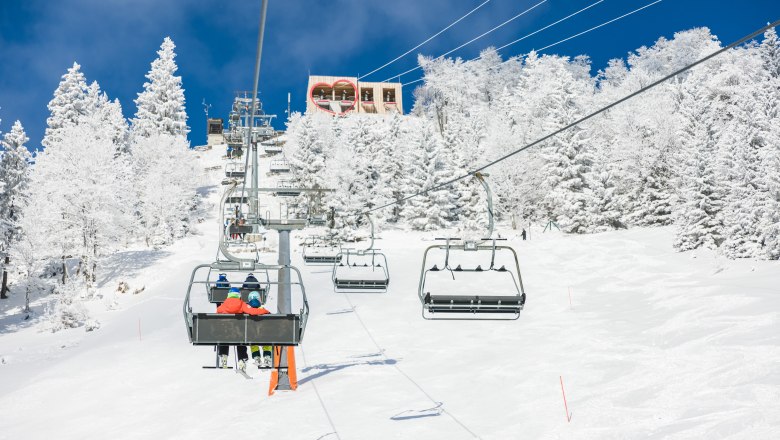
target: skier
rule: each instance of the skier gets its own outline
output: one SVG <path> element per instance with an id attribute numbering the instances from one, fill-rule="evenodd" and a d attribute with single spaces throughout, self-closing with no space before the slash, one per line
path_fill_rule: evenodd
<path id="1" fill-rule="evenodd" d="M 260 289 L 260 285 L 258 280 L 257 279 L 253 274 L 254 273 L 249 273 L 244 282 L 242 286 L 242 289 L 251 289 L 256 290 Z"/>
<path id="2" fill-rule="evenodd" d="M 525 229 L 523 229 L 521 233 L 522 240 L 526 241 L 527 234 Z"/>
<path id="3" fill-rule="evenodd" d="M 242 232 L 242 226 L 245 226 L 246 222 L 244 218 L 243 217 L 239 219 L 238 224 L 238 234 L 241 240 L 244 240 L 245 236 L 245 233 Z"/>
<path id="4" fill-rule="evenodd" d="M 230 159 L 232 158 L 232 154 L 233 150 L 232 146 L 228 146 L 227 148 L 226 155 L 228 159 Z"/>
<path id="5" fill-rule="evenodd" d="M 229 290 L 227 298 L 217 309 L 217 313 L 224 314 L 238 314 L 261 315 L 271 313 L 266 309 L 261 307 L 255 308 L 251 307 L 240 298 L 240 290 L 234 287 Z M 247 351 L 247 347 L 239 344 L 237 347 L 238 364 L 238 368 L 244 371 L 248 360 Z M 227 368 L 227 362 L 229 346 L 225 345 L 218 345 L 217 349 L 220 361 L 220 368 Z"/>
<path id="6" fill-rule="evenodd" d="M 262 354 L 261 351 L 261 347 L 253 345 L 250 349 L 254 363 L 260 368 L 263 367 L 272 367 L 272 346 L 262 346 Z M 260 299 L 260 293 L 257 291 L 251 291 L 248 296 L 248 305 L 253 308 L 260 308 L 262 305 Z"/>
<path id="7" fill-rule="evenodd" d="M 220 273 L 216 282 L 216 288 L 229 288 L 230 286 L 229 281 L 225 273 Z"/>

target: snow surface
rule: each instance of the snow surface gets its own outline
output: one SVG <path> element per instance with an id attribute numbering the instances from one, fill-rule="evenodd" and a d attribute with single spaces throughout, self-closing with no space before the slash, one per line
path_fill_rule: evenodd
<path id="1" fill-rule="evenodd" d="M 253 437 L 287 439 L 516 439 L 635 439 L 775 439 L 780 431 L 780 269 L 777 262 L 727 260 L 709 251 L 674 253 L 672 228 L 645 228 L 581 236 L 541 233 L 541 228 L 531 229 L 531 241 L 509 240 L 518 252 L 529 302 L 517 322 L 423 321 L 416 292 L 423 252 L 436 234 L 384 230 L 377 244 L 387 255 L 392 279 L 387 294 L 333 293 L 328 266 L 303 266 L 300 246 L 294 248 L 293 262 L 302 270 L 312 311 L 303 344 L 297 351 L 299 390 L 267 396 L 269 373 L 249 368 L 252 381 L 230 371 L 201 369 L 214 362 L 211 348 L 189 345 L 181 310 L 191 268 L 215 258 L 218 228 L 218 200 L 223 170 L 212 172 L 214 187 L 203 189 L 215 215 L 196 227 L 195 234 L 159 251 L 137 250 L 117 255 L 100 291 L 111 292 L 121 279 L 134 288 L 145 286 L 143 293 L 117 295 L 118 307 L 108 311 L 107 300 L 89 303 L 102 328 L 88 333 L 81 328 L 54 333 L 42 332 L 40 322 L 21 323 L 10 307 L 0 319 L 0 439 L 112 439 Z M 221 148 L 205 153 L 204 167 L 220 162 Z M 568 423 L 560 388 L 562 376 L 572 420 Z M 263 261 L 275 261 L 274 255 L 264 254 Z"/>

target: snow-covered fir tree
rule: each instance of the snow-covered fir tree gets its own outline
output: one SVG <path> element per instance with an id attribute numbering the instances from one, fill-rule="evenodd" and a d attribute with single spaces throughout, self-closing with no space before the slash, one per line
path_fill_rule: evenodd
<path id="1" fill-rule="evenodd" d="M 684 122 L 679 137 L 688 155 L 683 173 L 680 177 L 679 203 L 675 207 L 673 213 L 677 230 L 674 246 L 682 251 L 704 247 L 714 249 L 720 245 L 723 239 L 722 213 L 725 194 L 722 180 L 717 172 L 718 133 L 717 128 L 719 114 L 713 103 L 709 89 L 692 81 L 689 86 L 683 88 L 683 96 L 681 102 L 681 116 Z"/>
<path id="2" fill-rule="evenodd" d="M 436 132 L 432 122 L 424 118 L 418 121 L 419 125 L 411 130 L 410 149 L 409 159 L 406 165 L 407 172 L 404 187 L 414 193 L 428 191 L 424 194 L 407 200 L 402 214 L 404 218 L 413 229 L 420 230 L 433 230 L 450 226 L 450 220 L 454 205 L 455 194 L 452 186 L 436 189 L 430 189 L 447 180 L 452 175 L 450 166 L 442 155 L 442 141 Z"/>
<path id="3" fill-rule="evenodd" d="M 132 132 L 133 136 L 149 137 L 155 134 L 165 134 L 185 136 L 189 133 L 185 108 L 185 100 L 181 77 L 174 75 L 178 69 L 175 59 L 174 44 L 170 37 L 166 37 L 157 52 L 158 56 L 151 64 L 151 70 L 145 75 L 148 80 L 143 86 L 144 90 L 140 93 L 135 101 L 137 108 L 135 117 L 132 121 Z"/>
<path id="4" fill-rule="evenodd" d="M 21 237 L 22 231 L 19 221 L 27 200 L 29 172 L 31 156 L 25 145 L 29 140 L 20 121 L 17 120 L 9 132 L 5 133 L 0 144 L 0 261 L 2 265 L 2 280 L 0 284 L 0 298 L 6 298 L 8 291 L 8 271 L 11 260 L 11 249 Z"/>
<path id="5" fill-rule="evenodd" d="M 80 71 L 81 67 L 78 63 L 74 62 L 73 66 L 66 71 L 54 93 L 54 97 L 48 104 L 50 115 L 47 119 L 47 127 L 42 143 L 43 147 L 48 147 L 61 138 L 60 133 L 63 128 L 76 124 L 81 116 L 88 114 L 90 107 L 87 93 L 88 89 L 84 74 Z"/>
<path id="6" fill-rule="evenodd" d="M 196 188 L 199 182 L 200 170 L 196 168 L 195 157 L 189 149 L 187 141 L 183 137 L 166 134 L 156 134 L 146 137 L 136 137 L 130 147 L 130 165 L 136 229 L 146 246 L 160 246 L 171 243 L 174 239 L 183 237 L 189 229 L 192 211 L 197 203 Z"/>
<path id="7" fill-rule="evenodd" d="M 77 273 L 89 287 L 94 283 L 100 257 L 114 249 L 129 231 L 121 226 L 128 225 L 129 206 L 124 198 L 130 191 L 129 169 L 125 156 L 116 154 L 118 146 L 114 141 L 115 132 L 96 114 L 81 116 L 75 125 L 63 127 L 58 138 L 37 156 L 35 169 L 31 176 L 30 201 L 23 212 L 23 228 L 35 239 L 38 251 L 49 253 L 49 257 L 61 259 L 64 265 L 68 258 L 75 257 L 78 264 Z"/>

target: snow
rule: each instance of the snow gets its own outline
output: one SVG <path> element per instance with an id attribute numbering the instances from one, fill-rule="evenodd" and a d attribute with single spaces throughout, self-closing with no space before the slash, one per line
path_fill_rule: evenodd
<path id="1" fill-rule="evenodd" d="M 101 300 L 87 303 L 102 326 L 91 333 L 79 328 L 54 333 L 42 332 L 42 321 L 19 322 L 17 294 L 0 316 L 0 439 L 96 438 L 219 438 L 244 435 L 290 439 L 426 438 L 453 439 L 561 438 L 772 439 L 780 429 L 780 330 L 777 262 L 726 259 L 712 251 L 673 252 L 674 230 L 669 227 L 636 229 L 581 236 L 544 232 L 535 226 L 528 242 L 511 235 L 509 242 L 518 252 L 528 303 L 518 321 L 425 321 L 416 292 L 423 251 L 438 234 L 385 229 L 376 245 L 387 255 L 391 277 L 387 294 L 333 293 L 330 266 L 304 266 L 300 246 L 293 246 L 293 261 L 303 272 L 311 313 L 303 345 L 297 349 L 299 390 L 268 395 L 269 372 L 248 368 L 253 381 L 229 371 L 201 369 L 215 361 L 212 349 L 188 344 L 181 308 L 191 269 L 214 258 L 218 231 L 218 202 L 224 170 L 211 171 L 213 186 L 201 189 L 212 215 L 189 236 L 159 251 L 131 250 L 111 259 L 98 286 L 107 295 L 120 280 L 144 292 L 115 295 L 117 304 L 112 311 Z M 222 163 L 219 148 L 204 153 L 204 168 Z M 568 423 L 561 394 L 560 377 L 565 385 L 571 419 Z M 275 262 L 274 254 L 261 254 L 262 261 Z M 295 243 L 302 242 L 307 230 L 296 234 Z M 31 305 L 39 313 L 44 306 L 40 300 Z"/>

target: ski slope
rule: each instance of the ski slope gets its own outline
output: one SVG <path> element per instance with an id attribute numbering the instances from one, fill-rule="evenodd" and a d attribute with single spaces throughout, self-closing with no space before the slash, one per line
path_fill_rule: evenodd
<path id="1" fill-rule="evenodd" d="M 777 262 L 728 261 L 706 251 L 678 254 L 671 249 L 672 228 L 639 229 L 584 236 L 569 236 L 532 229 L 529 242 L 509 237 L 518 252 L 528 301 L 519 321 L 425 321 L 416 292 L 423 252 L 435 235 L 386 229 L 377 244 L 388 256 L 391 279 L 388 293 L 333 293 L 329 266 L 303 266 L 299 245 L 293 248 L 293 263 L 303 271 L 311 312 L 303 346 L 297 349 L 299 390 L 268 395 L 268 372 L 249 367 L 250 381 L 232 371 L 201 369 L 214 363 L 213 349 L 189 345 L 182 315 L 182 303 L 193 266 L 214 260 L 217 245 L 219 182 L 225 173 L 212 171 L 214 186 L 203 189 L 214 215 L 198 225 L 194 234 L 163 250 L 127 252 L 108 261 L 110 278 L 102 280 L 102 291 L 111 292 L 121 279 L 146 290 L 138 295 L 119 295 L 117 310 L 107 310 L 105 300 L 89 304 L 102 327 L 89 334 L 82 328 L 52 334 L 40 332 L 41 323 L 18 324 L 7 310 L 0 333 L 0 439 L 186 439 L 247 437 L 285 439 L 637 439 L 776 439 L 780 433 L 780 267 Z M 204 154 L 204 168 L 221 163 L 217 149 Z M 565 385 L 570 421 L 565 413 L 560 378 Z M 275 255 L 265 254 L 262 261 L 275 262 Z M 306 234 L 298 232 L 294 243 L 300 243 Z"/>

